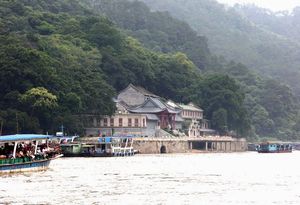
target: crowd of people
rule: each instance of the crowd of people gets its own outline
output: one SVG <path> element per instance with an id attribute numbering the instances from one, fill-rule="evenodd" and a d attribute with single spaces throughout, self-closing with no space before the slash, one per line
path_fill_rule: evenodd
<path id="1" fill-rule="evenodd" d="M 14 143 L 7 143 L 0 145 L 0 159 L 22 158 L 30 158 L 31 160 L 44 158 L 50 158 L 54 156 L 60 152 L 59 150 L 60 150 L 59 146 L 55 143 L 46 143 L 48 142 L 38 144 L 38 146 L 36 146 L 35 142 L 21 142 L 17 144 L 15 155 L 14 152 L 14 147 L 15 147 Z"/>

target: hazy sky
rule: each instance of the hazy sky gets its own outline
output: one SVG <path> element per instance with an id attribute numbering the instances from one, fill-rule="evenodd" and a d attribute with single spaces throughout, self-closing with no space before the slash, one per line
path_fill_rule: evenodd
<path id="1" fill-rule="evenodd" d="M 232 5 L 233 5 L 236 3 L 241 3 L 239 4 L 248 3 L 253 3 L 260 7 L 267 8 L 268 8 L 274 11 L 283 10 L 289 10 L 291 11 L 294 7 L 299 6 L 300 6 L 300 0 L 216 0 L 221 3 L 226 3 Z"/>

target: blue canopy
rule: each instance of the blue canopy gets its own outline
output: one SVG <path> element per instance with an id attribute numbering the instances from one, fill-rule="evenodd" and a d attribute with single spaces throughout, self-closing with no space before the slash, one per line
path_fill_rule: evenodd
<path id="1" fill-rule="evenodd" d="M 129 135 L 117 135 L 113 136 L 99 137 L 98 140 L 100 142 L 104 142 L 108 143 L 112 141 L 112 139 L 124 139 L 129 138 L 133 138 L 136 136 L 132 135 L 128 134 Z"/>
<path id="2" fill-rule="evenodd" d="M 6 142 L 19 141 L 36 140 L 48 139 L 53 137 L 52 135 L 48 135 L 34 134 L 18 134 L 14 135 L 8 135 L 0 136 L 0 142 Z"/>

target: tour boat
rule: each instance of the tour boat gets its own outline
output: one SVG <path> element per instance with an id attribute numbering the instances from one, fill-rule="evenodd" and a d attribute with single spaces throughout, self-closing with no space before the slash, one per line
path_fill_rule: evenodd
<path id="1" fill-rule="evenodd" d="M 261 143 L 258 147 L 258 152 L 261 153 L 285 153 L 292 152 L 292 145 L 288 143 L 278 143 L 264 142 L 266 143 Z"/>
<path id="2" fill-rule="evenodd" d="M 125 136 L 121 136 L 115 137 L 117 136 L 105 137 L 99 137 L 96 141 L 88 140 L 74 141 L 69 143 L 65 143 L 60 145 L 62 153 L 65 157 L 100 157 L 123 156 L 131 156 L 135 154 L 136 152 L 133 148 L 133 137 L 129 135 Z"/>
<path id="3" fill-rule="evenodd" d="M 49 165 L 51 160 L 58 158 L 62 156 L 59 152 L 59 147 L 54 147 L 53 142 L 51 142 L 52 136 L 48 135 L 30 134 L 17 134 L 15 135 L 10 135 L 0 136 L 0 174 L 4 174 L 20 172 L 35 171 L 39 171 L 46 170 Z"/>

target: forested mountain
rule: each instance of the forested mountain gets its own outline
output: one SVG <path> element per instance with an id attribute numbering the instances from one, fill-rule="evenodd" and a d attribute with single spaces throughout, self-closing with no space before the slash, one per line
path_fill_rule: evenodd
<path id="1" fill-rule="evenodd" d="M 207 43 L 206 37 L 200 36 L 185 22 L 175 19 L 165 12 L 151 12 L 147 5 L 141 2 L 135 1 L 131 2 L 126 0 L 125 1 L 111 0 L 85 0 L 90 7 L 90 8 L 99 13 L 108 17 L 112 21 L 122 28 L 130 35 L 138 39 L 142 42 L 144 46 L 153 50 L 165 53 L 179 51 L 186 53 L 191 60 L 202 70 L 211 64 L 211 55 Z"/>
<path id="2" fill-rule="evenodd" d="M 204 109 L 206 117 L 211 121 L 213 127 L 221 132 L 234 131 L 240 136 L 254 137 L 258 136 L 277 137 L 284 139 L 293 139 L 297 137 L 300 130 L 297 126 L 296 100 L 291 90 L 286 86 L 274 80 L 260 77 L 240 63 L 230 62 L 215 56 L 209 50 L 209 38 L 198 34 L 186 23 L 174 18 L 166 12 L 152 12 L 144 3 L 135 1 L 95 0 L 60 0 L 46 1 L 32 0 L 16 1 L 6 0 L 0 2 L 0 119 L 4 133 L 25 132 L 35 132 L 56 131 L 62 123 L 72 132 L 82 130 L 83 123 L 82 116 L 89 114 L 109 115 L 115 112 L 111 97 L 130 83 L 142 86 L 152 92 L 165 98 L 184 103 L 192 101 Z"/>
<path id="3" fill-rule="evenodd" d="M 185 21 L 200 34 L 207 37 L 209 47 L 213 53 L 221 55 L 228 59 L 243 63 L 252 69 L 258 71 L 263 74 L 276 78 L 292 87 L 300 97 L 300 87 L 298 80 L 300 77 L 300 47 L 299 43 L 275 32 L 265 29 L 240 15 L 234 8 L 227 7 L 212 0 L 159 0 L 140 0 L 147 4 L 152 9 L 158 11 L 168 11 L 172 16 Z"/>
<path id="4" fill-rule="evenodd" d="M 244 104 L 247 109 L 247 113 L 250 114 L 248 119 L 251 126 L 250 134 L 253 136 L 257 135 L 262 136 L 278 136 L 280 132 L 288 135 L 282 138 L 296 136 L 295 131 L 292 126 L 294 126 L 297 113 L 295 110 L 297 106 L 295 97 L 290 88 L 278 82 L 261 77 L 256 74 L 240 63 L 229 62 L 220 57 L 216 57 L 209 51 L 206 38 L 202 36 L 198 36 L 189 25 L 179 20 L 174 19 L 168 13 L 164 12 L 151 11 L 146 5 L 138 1 L 99 0 L 85 0 L 90 8 L 97 12 L 105 15 L 128 33 L 133 36 L 139 39 L 144 45 L 153 50 L 164 52 L 175 52 L 179 50 L 188 54 L 187 55 L 204 74 L 211 73 L 227 74 L 235 78 L 245 94 L 246 98 Z M 200 97 L 195 94 L 194 101 L 199 102 L 199 105 L 205 109 L 205 114 L 208 119 L 213 119 L 213 114 L 214 106 L 210 99 L 199 99 Z M 270 104 L 269 100 L 277 95 L 286 96 L 283 98 L 274 98 L 277 104 Z"/>
<path id="5" fill-rule="evenodd" d="M 236 81 L 226 75 L 201 76 L 198 68 L 183 53 L 177 52 L 170 54 L 157 53 L 146 49 L 138 41 L 122 32 L 107 19 L 86 8 L 82 2 L 70 0 L 38 1 L 40 0 L 14 1 L 0 1 L 1 26 L 0 31 L 0 88 L 0 117 L 2 133 L 16 133 L 56 131 L 62 123 L 70 132 L 81 131 L 82 125 L 82 115 L 90 114 L 107 115 L 114 113 L 112 98 L 116 92 L 131 83 L 142 86 L 151 91 L 163 97 L 172 99 L 179 102 L 187 102 L 193 99 L 194 95 L 202 96 L 202 89 L 206 90 L 206 99 L 212 99 L 215 104 L 211 114 L 221 109 L 226 112 L 226 124 L 216 124 L 215 128 L 226 126 L 231 130 L 235 130 L 240 134 L 245 134 L 249 127 L 245 108 L 243 104 L 244 95 Z M 226 81 L 227 86 L 220 85 L 222 81 Z M 225 99 L 222 90 L 228 92 Z M 209 88 L 203 87 L 203 85 L 212 86 Z"/>

